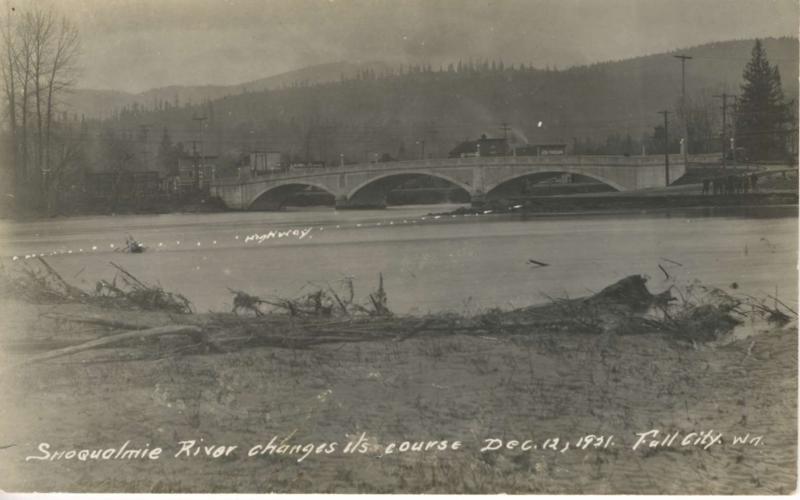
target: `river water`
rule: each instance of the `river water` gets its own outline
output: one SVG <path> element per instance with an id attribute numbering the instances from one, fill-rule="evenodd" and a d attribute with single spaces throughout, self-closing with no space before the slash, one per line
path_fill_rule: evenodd
<path id="1" fill-rule="evenodd" d="M 539 216 L 499 215 L 431 217 L 425 214 L 450 210 L 455 206 L 438 205 L 389 208 L 371 211 L 336 211 L 326 208 L 281 212 L 107 216 L 80 217 L 21 223 L 0 220 L 0 258 L 6 269 L 26 264 L 26 256 L 41 255 L 68 280 L 90 290 L 99 278 L 111 279 L 116 272 L 108 263 L 114 261 L 141 279 L 187 295 L 198 311 L 231 309 L 230 287 L 263 296 L 294 297 L 320 284 L 340 287 L 344 278 L 353 278 L 357 297 L 362 299 L 377 286 L 378 274 L 383 273 L 390 308 L 398 313 L 475 312 L 492 307 L 512 308 L 545 301 L 545 296 L 578 296 L 593 292 L 630 274 L 647 274 L 652 292 L 666 288 L 665 272 L 684 281 L 695 279 L 728 290 L 762 296 L 777 293 L 786 304 L 797 304 L 797 258 L 798 224 L 796 207 L 723 210 L 689 210 L 615 214 L 576 214 Z M 118 252 L 129 233 L 149 248 L 141 255 Z M 529 259 L 549 264 L 544 267 L 529 263 Z"/>

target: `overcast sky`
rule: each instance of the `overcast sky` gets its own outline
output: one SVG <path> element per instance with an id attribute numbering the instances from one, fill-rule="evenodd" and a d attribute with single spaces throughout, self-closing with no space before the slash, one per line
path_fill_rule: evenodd
<path id="1" fill-rule="evenodd" d="M 78 25 L 83 44 L 81 87 L 140 91 L 159 86 L 239 83 L 314 64 L 344 60 L 356 61 L 429 62 L 433 64 L 471 58 L 501 58 L 507 62 L 532 62 L 535 66 L 556 65 L 561 68 L 576 64 L 629 57 L 726 39 L 798 35 L 798 0 L 222 0 L 48 0 Z M 20 5 L 40 0 L 9 0 Z"/>

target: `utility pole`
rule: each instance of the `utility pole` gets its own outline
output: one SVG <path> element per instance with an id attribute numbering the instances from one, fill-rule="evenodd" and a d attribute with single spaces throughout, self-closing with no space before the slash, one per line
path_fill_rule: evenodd
<path id="1" fill-rule="evenodd" d="M 193 169 L 192 183 L 195 190 L 199 190 L 199 165 L 198 150 L 197 146 L 200 141 L 194 140 L 191 141 L 192 145 Z"/>
<path id="2" fill-rule="evenodd" d="M 665 149 L 664 153 L 665 157 L 665 186 L 668 187 L 670 183 L 669 176 L 669 147 L 668 124 L 668 116 L 670 112 L 666 110 L 658 112 L 664 115 L 664 145 Z"/>
<path id="3" fill-rule="evenodd" d="M 199 189 L 200 164 L 200 159 L 198 156 L 198 151 L 196 147 L 196 141 L 193 141 L 194 163 L 194 181 L 195 189 Z M 192 120 L 199 123 L 200 131 L 200 149 L 199 154 L 204 157 L 204 145 L 203 141 L 204 133 L 204 123 L 207 118 L 208 117 L 195 115 Z"/>
<path id="4" fill-rule="evenodd" d="M 728 136 L 727 131 L 727 110 L 728 106 L 727 101 L 727 97 L 736 97 L 730 94 L 724 93 L 720 95 L 714 95 L 713 97 L 722 99 L 722 124 L 721 141 L 722 163 L 723 170 L 726 169 L 727 163 Z"/>
<path id="5" fill-rule="evenodd" d="M 685 62 L 694 58 L 692 56 L 684 55 L 674 55 L 674 57 L 681 60 L 682 75 L 681 82 L 682 80 L 681 95 L 681 112 L 683 116 L 684 134 L 684 145 L 683 149 L 684 165 L 688 165 L 688 148 L 689 144 L 688 129 L 688 118 L 686 108 L 686 99 L 685 76 Z"/>
<path id="6" fill-rule="evenodd" d="M 502 130 L 504 135 L 504 138 L 507 142 L 508 138 L 508 131 L 512 129 L 511 128 L 507 122 L 502 122 L 500 125 L 500 129 Z"/>

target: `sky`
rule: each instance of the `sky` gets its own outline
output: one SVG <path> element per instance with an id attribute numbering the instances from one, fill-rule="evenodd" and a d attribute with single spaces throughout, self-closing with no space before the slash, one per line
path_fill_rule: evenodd
<path id="1" fill-rule="evenodd" d="M 170 85 L 237 84 L 311 65 L 339 61 L 376 61 L 444 64 L 462 59 L 500 58 L 507 63 L 533 63 L 536 67 L 555 66 L 559 68 L 667 51 L 714 41 L 773 36 L 798 36 L 798 0 L 17 0 L 5 0 L 19 6 L 46 2 L 78 25 L 82 43 L 80 87 L 135 92 Z"/>

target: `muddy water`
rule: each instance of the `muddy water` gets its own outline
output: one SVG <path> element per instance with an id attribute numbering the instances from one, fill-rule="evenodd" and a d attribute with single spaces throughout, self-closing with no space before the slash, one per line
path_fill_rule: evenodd
<path id="1" fill-rule="evenodd" d="M 539 302 L 548 296 L 583 295 L 632 273 L 647 274 L 653 291 L 666 286 L 665 273 L 685 281 L 695 279 L 739 293 L 775 295 L 790 304 L 797 304 L 797 207 L 706 211 L 698 210 L 611 215 L 505 216 L 425 216 L 430 212 L 454 208 L 440 205 L 394 208 L 372 211 L 337 211 L 322 208 L 280 213 L 240 213 L 81 217 L 28 223 L 0 222 L 0 258 L 5 266 L 19 266 L 30 254 L 43 255 L 65 278 L 90 289 L 97 280 L 114 276 L 109 260 L 120 264 L 139 277 L 187 295 L 200 311 L 231 309 L 230 287 L 261 295 L 293 296 L 308 288 L 309 283 L 338 285 L 343 278 L 354 277 L 357 296 L 365 296 L 376 285 L 378 273 L 383 273 L 391 309 L 404 314 L 446 310 L 468 312 L 491 307 L 514 307 Z M 129 233 L 149 247 L 144 254 L 125 254 L 117 251 Z M 549 265 L 539 266 L 528 262 L 532 259 Z"/>

